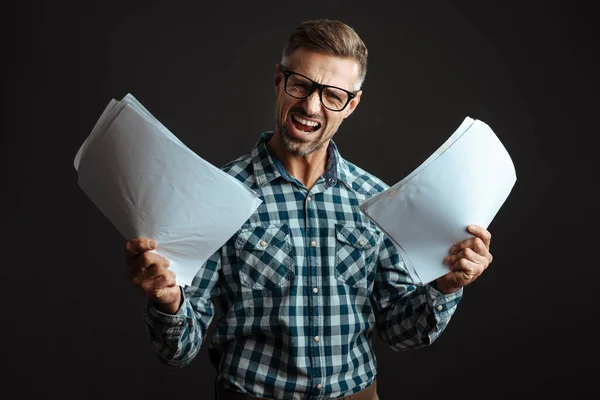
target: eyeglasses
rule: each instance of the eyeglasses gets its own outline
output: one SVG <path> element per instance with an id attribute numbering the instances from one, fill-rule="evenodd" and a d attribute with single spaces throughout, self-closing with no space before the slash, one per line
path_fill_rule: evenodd
<path id="1" fill-rule="evenodd" d="M 338 112 L 343 110 L 356 95 L 356 94 L 341 88 L 333 86 L 320 84 L 301 74 L 287 70 L 281 63 L 278 70 L 285 76 L 285 92 L 292 97 L 299 99 L 304 99 L 310 96 L 316 90 L 318 90 L 320 100 L 324 107 L 332 111 Z"/>

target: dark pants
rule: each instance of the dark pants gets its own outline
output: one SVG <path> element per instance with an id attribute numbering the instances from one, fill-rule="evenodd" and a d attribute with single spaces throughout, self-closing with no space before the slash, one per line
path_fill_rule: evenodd
<path id="1" fill-rule="evenodd" d="M 226 390 L 222 384 L 222 383 L 215 380 L 215 400 L 270 400 L 272 399 L 259 398 L 241 394 L 231 392 Z M 358 392 L 348 396 L 337 398 L 337 400 L 380 400 L 377 394 L 376 385 L 376 380 L 371 385 L 364 389 Z"/>

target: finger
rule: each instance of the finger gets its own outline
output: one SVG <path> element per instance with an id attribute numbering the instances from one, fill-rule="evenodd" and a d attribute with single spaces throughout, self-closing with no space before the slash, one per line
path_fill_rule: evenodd
<path id="1" fill-rule="evenodd" d="M 142 282 L 140 286 L 145 293 L 151 294 L 157 297 L 161 297 L 163 289 L 175 286 L 176 284 L 176 274 L 169 270 L 166 270 L 164 273 L 152 279 Z"/>
<path id="2" fill-rule="evenodd" d="M 144 268 L 148 268 L 154 265 L 163 265 L 167 267 L 171 264 L 168 259 L 161 255 L 157 254 L 153 252 L 144 252 L 137 257 L 134 263 L 138 265 L 139 267 Z"/>
<path id="3" fill-rule="evenodd" d="M 149 253 L 144 253 L 130 264 L 129 265 L 129 270 L 127 271 L 130 277 L 135 279 L 134 283 L 137 284 L 141 281 L 136 277 L 140 276 L 144 279 L 146 279 L 153 274 L 157 274 L 157 271 L 168 269 L 170 265 L 169 261 L 165 258 L 157 254 Z"/>
<path id="4" fill-rule="evenodd" d="M 482 266 L 466 258 L 461 258 L 450 267 L 451 273 L 459 280 L 465 285 L 473 281 L 480 275 L 483 270 Z"/>
<path id="5" fill-rule="evenodd" d="M 470 248 L 474 250 L 479 254 L 486 257 L 489 255 L 489 251 L 482 239 L 478 237 L 473 237 L 457 243 L 452 246 L 449 250 L 450 255 L 459 253 L 461 251 L 467 248 Z"/>
<path id="6" fill-rule="evenodd" d="M 473 243 L 476 238 L 471 237 L 460 242 L 454 244 L 449 250 L 449 254 L 456 254 L 463 250 L 467 248 L 474 248 L 475 244 Z"/>
<path id="7" fill-rule="evenodd" d="M 135 274 L 143 271 L 149 268 L 153 265 L 163 265 L 169 267 L 171 263 L 167 259 L 159 254 L 154 253 L 147 251 L 127 260 L 127 266 L 129 269 L 129 274 Z"/>
<path id="8" fill-rule="evenodd" d="M 468 226 L 467 230 L 474 235 L 482 240 L 485 246 L 489 249 L 491 242 L 491 234 L 489 231 L 482 227 L 478 225 L 473 224 Z"/>
<path id="9" fill-rule="evenodd" d="M 135 238 L 127 242 L 125 246 L 125 251 L 128 258 L 132 258 L 144 252 L 155 249 L 157 245 L 156 241 L 149 238 Z"/>
<path id="10" fill-rule="evenodd" d="M 168 271 L 167 267 L 163 265 L 152 265 L 144 270 L 136 273 L 132 273 L 130 276 L 134 285 L 140 285 L 145 282 L 152 280 L 164 274 Z"/>
<path id="11" fill-rule="evenodd" d="M 173 288 L 177 288 L 176 279 L 175 274 L 170 271 L 166 271 L 168 272 L 160 276 L 153 280 L 147 281 L 144 283 L 145 287 L 141 287 L 146 297 L 153 299 L 155 301 L 159 301 L 164 300 L 168 302 L 170 297 L 173 297 Z"/>
<path id="12" fill-rule="evenodd" d="M 489 247 L 487 247 L 481 238 L 477 237 L 473 238 L 472 237 L 471 247 L 475 252 L 486 259 L 488 264 L 492 262 L 493 258 L 490 252 L 489 251 Z"/>
<path id="13" fill-rule="evenodd" d="M 158 254 L 151 252 L 145 252 L 140 254 L 131 260 L 129 260 L 127 264 L 129 268 L 131 273 L 141 272 L 153 265 L 163 265 L 169 267 L 170 263 L 166 258 Z"/>
<path id="14" fill-rule="evenodd" d="M 463 258 L 473 262 L 477 264 L 481 264 L 483 267 L 483 269 L 486 269 L 490 263 L 489 258 L 476 252 L 476 251 L 470 248 L 466 248 L 459 253 L 447 256 L 444 259 L 444 263 L 452 266 L 458 261 Z"/>
<path id="15" fill-rule="evenodd" d="M 170 262 L 164 257 L 154 253 L 147 252 L 142 254 L 130 264 L 130 267 L 128 273 L 134 284 L 140 284 L 143 280 L 153 279 L 165 271 L 170 267 Z"/>
<path id="16" fill-rule="evenodd" d="M 475 252 L 481 256 L 486 258 L 490 263 L 492 259 L 491 253 L 490 253 L 488 248 L 484 243 L 479 237 L 476 237 L 471 239 L 470 248 L 474 250 Z"/>

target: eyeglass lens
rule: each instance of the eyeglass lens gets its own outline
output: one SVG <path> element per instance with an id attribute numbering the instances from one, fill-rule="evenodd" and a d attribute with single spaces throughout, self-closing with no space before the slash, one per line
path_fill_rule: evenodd
<path id="1" fill-rule="evenodd" d="M 322 92 L 321 100 L 324 106 L 333 110 L 339 110 L 343 109 L 347 102 L 349 97 L 348 93 L 340 89 L 329 87 L 325 87 Z M 287 81 L 286 92 L 293 97 L 298 98 L 304 98 L 310 95 L 311 90 L 313 86 L 312 82 L 308 79 L 296 74 L 291 74 Z"/>

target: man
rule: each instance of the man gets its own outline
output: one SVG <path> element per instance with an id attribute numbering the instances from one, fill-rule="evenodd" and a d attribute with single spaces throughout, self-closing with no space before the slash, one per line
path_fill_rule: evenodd
<path id="1" fill-rule="evenodd" d="M 145 317 L 153 347 L 164 362 L 176 368 L 189 364 L 198 352 L 214 314 L 215 303 L 221 311 L 212 335 L 211 359 L 217 371 L 219 399 L 325 399 L 346 396 L 352 399 L 377 400 L 375 355 L 370 341 L 375 328 L 383 341 L 397 351 L 429 345 L 441 334 L 455 310 L 464 286 L 474 281 L 491 263 L 490 233 L 481 227 L 468 227 L 473 237 L 452 246 L 446 259 L 451 271 L 431 284 L 414 285 L 395 246 L 358 208 L 360 202 L 388 187 L 380 180 L 341 157 L 332 139 L 344 119 L 351 115 L 360 102 L 366 70 L 367 48 L 352 28 L 338 21 L 316 20 L 303 23 L 291 34 L 275 72 L 276 124 L 274 132 L 264 132 L 251 152 L 222 168 L 258 193 L 264 202 L 234 236 L 203 265 L 191 286 L 180 290 L 165 258 L 149 251 L 159 245 L 147 238 L 132 239 L 126 246 L 129 274 L 148 299 Z"/>

